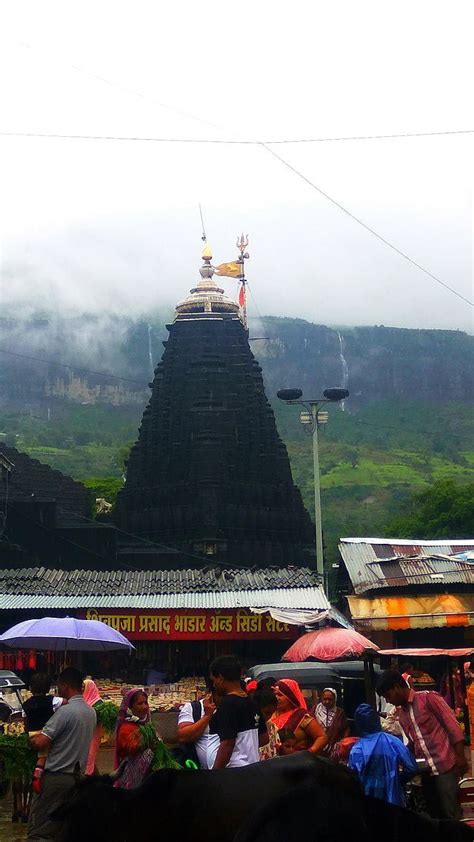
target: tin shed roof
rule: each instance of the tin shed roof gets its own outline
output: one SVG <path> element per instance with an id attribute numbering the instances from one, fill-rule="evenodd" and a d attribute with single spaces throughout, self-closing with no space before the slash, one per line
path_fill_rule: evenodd
<path id="1" fill-rule="evenodd" d="M 452 584 L 474 584 L 474 569 L 472 563 L 454 556 L 474 549 L 474 540 L 444 541 L 439 540 L 425 541 L 410 539 L 399 539 L 345 538 L 340 540 L 339 549 L 356 594 L 360 594 L 366 591 L 415 585 L 421 585 L 441 583 Z"/>
<path id="2" fill-rule="evenodd" d="M 267 607 L 318 610 L 330 609 L 330 605 L 314 574 L 307 568 L 289 568 L 280 569 L 242 570 L 229 569 L 130 571 L 71 571 L 34 568 L 0 571 L 0 605 L 3 610 L 72 609 L 93 606 L 99 608 L 200 608 Z"/>

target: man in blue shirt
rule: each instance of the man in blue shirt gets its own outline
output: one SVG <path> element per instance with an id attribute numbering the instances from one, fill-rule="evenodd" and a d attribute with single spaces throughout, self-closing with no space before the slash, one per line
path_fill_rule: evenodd
<path id="1" fill-rule="evenodd" d="M 400 806 L 405 806 L 403 784 L 412 778 L 418 771 L 414 757 L 400 739 L 382 731 L 380 718 L 374 709 L 368 704 L 360 704 L 355 712 L 355 725 L 360 738 L 350 752 L 348 765 L 357 772 L 366 795 L 372 796 Z"/>

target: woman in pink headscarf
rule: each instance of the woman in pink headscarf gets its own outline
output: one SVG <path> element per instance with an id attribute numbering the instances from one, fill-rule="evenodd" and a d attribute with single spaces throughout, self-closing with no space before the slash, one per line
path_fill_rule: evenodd
<path id="1" fill-rule="evenodd" d="M 97 722 L 91 742 L 85 772 L 86 775 L 98 774 L 98 770 L 96 764 L 96 758 L 100 746 L 103 730 L 102 726 Z M 86 703 L 92 707 L 98 702 L 102 700 L 97 687 L 94 681 L 90 679 L 85 679 L 83 683 L 83 698 Z"/>
<path id="2" fill-rule="evenodd" d="M 296 743 L 295 750 L 308 750 L 315 754 L 321 753 L 327 742 L 327 737 L 322 727 L 309 712 L 304 698 L 298 683 L 291 679 L 281 679 L 275 683 L 273 688 L 277 701 L 277 710 L 270 720 L 275 724 L 279 731 L 284 728 L 294 734 Z"/>

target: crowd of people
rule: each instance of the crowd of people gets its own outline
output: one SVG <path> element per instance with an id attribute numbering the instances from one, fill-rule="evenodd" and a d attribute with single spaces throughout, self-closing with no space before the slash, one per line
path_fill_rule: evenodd
<path id="1" fill-rule="evenodd" d="M 334 688 L 324 687 L 315 706 L 309 706 L 297 682 L 289 678 L 244 682 L 239 661 L 233 656 L 221 656 L 211 663 L 208 691 L 202 699 L 186 703 L 180 709 L 177 728 L 177 746 L 171 753 L 157 734 L 151 720 L 148 698 L 144 688 L 129 689 L 123 696 L 115 728 L 115 768 L 122 768 L 114 786 L 129 789 L 139 786 L 152 771 L 165 767 L 215 770 L 240 767 L 303 750 L 347 765 L 358 776 L 365 794 L 405 806 L 406 783 L 422 772 L 421 782 L 428 811 L 433 818 L 460 818 L 457 792 L 459 779 L 466 771 L 463 734 L 451 708 L 437 691 L 415 691 L 405 675 L 390 670 L 380 674 L 376 693 L 389 704 L 389 716 L 384 717 L 366 702 L 356 708 L 352 731 Z M 46 676 L 34 675 L 31 684 L 32 697 L 24 703 L 25 720 L 31 744 L 39 754 L 33 777 L 33 793 L 27 837 L 32 842 L 56 839 L 58 827 L 50 815 L 69 797 L 78 768 L 86 775 L 97 773 L 97 754 L 101 740 L 101 726 L 95 710 L 101 698 L 95 683 L 70 667 L 59 675 L 56 697 L 49 694 L 50 686 Z"/>
<path id="2" fill-rule="evenodd" d="M 460 811 L 457 794 L 458 782 L 467 769 L 464 747 L 464 736 L 451 707 L 436 691 L 415 691 L 407 676 L 390 670 L 382 673 L 377 686 L 378 696 L 386 700 L 387 706 L 383 716 L 368 704 L 360 704 L 355 712 L 352 736 L 344 710 L 337 703 L 337 691 L 333 688 L 325 687 L 316 706 L 309 708 L 297 682 L 290 679 L 253 681 L 244 686 L 240 676 L 240 664 L 230 656 L 217 659 L 211 667 L 211 684 L 208 695 L 198 703 L 185 705 L 179 714 L 178 737 L 182 746 L 195 747 L 200 767 L 208 769 L 238 766 L 304 750 L 347 764 L 359 777 L 365 793 L 402 806 L 406 804 L 405 785 L 420 774 L 424 798 L 430 815 L 436 818 L 460 818 Z"/>

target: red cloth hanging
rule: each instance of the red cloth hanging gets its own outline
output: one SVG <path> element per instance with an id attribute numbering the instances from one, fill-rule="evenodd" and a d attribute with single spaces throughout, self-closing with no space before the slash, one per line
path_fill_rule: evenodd
<path id="1" fill-rule="evenodd" d="M 28 662 L 28 668 L 31 669 L 36 670 L 37 664 L 37 658 L 36 653 L 33 649 L 29 651 Z"/>

